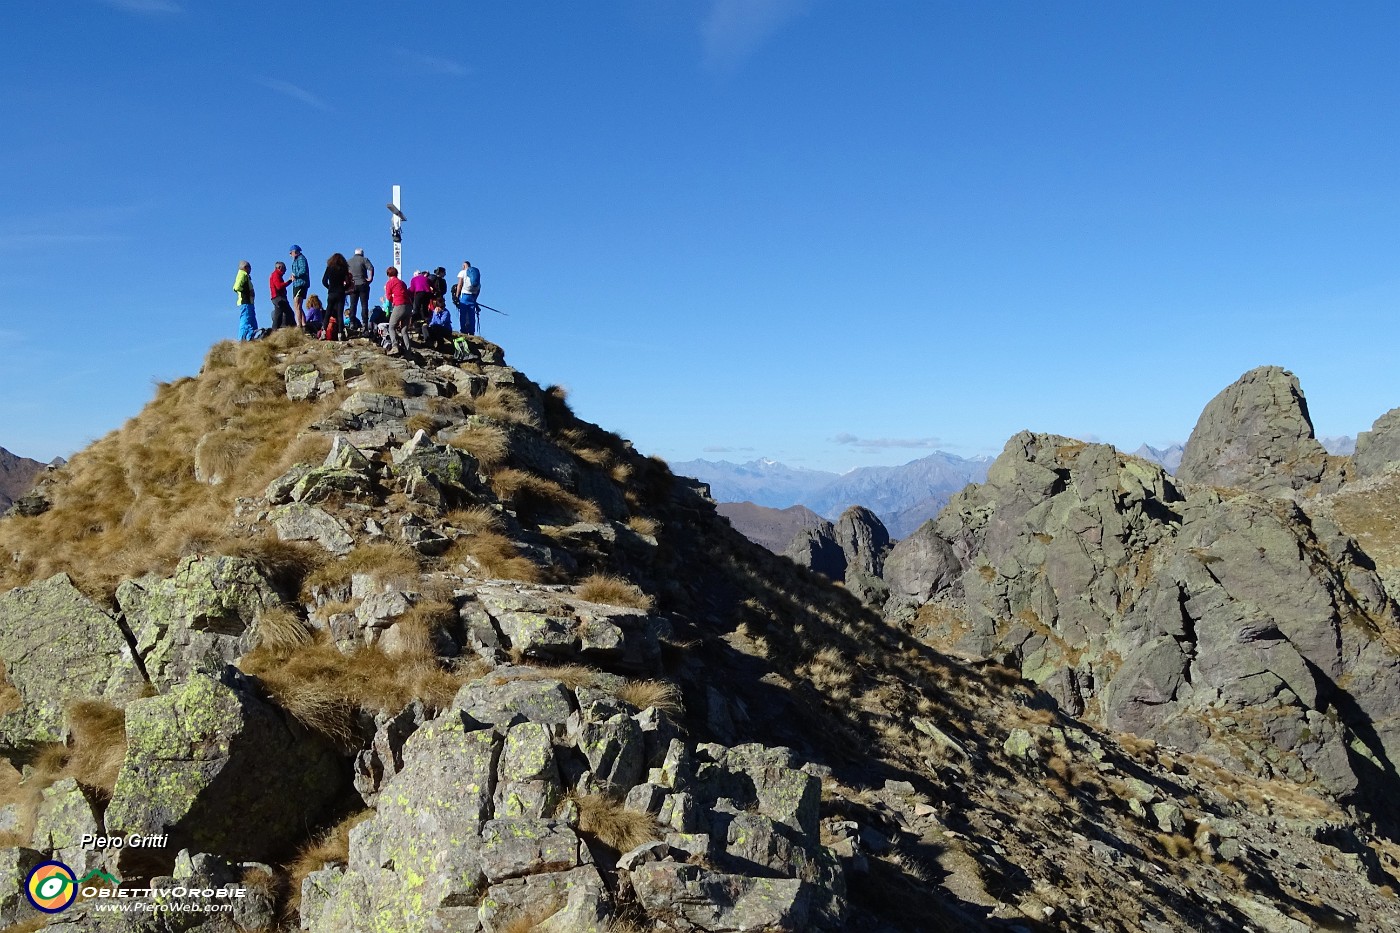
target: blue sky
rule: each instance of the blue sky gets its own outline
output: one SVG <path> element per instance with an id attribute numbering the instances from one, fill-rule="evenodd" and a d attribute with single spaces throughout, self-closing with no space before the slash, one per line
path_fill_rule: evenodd
<path id="1" fill-rule="evenodd" d="M 997 451 L 1020 428 L 1094 437 L 1128 448 L 1185 439 L 1208 398 L 1254 365 L 1280 364 L 1300 375 L 1319 434 L 1355 434 L 1400 401 L 1400 180 L 1400 73 L 1394 68 L 1400 13 L 1397 3 L 841 2 L 834 0 L 615 0 L 514 3 L 210 3 L 193 0 L 7 0 L 3 10 L 0 195 L 0 446 L 40 459 L 69 454 L 137 412 L 159 380 L 194 372 L 211 342 L 237 333 L 230 286 L 238 259 L 250 259 L 258 284 L 297 241 L 319 274 L 329 253 L 363 246 L 382 271 L 390 259 L 386 203 L 392 183 L 404 186 L 406 265 L 480 266 L 484 300 L 510 316 L 486 315 L 485 330 L 532 379 L 568 385 L 576 411 L 670 460 L 771 458 L 826 470 L 908 461 L 937 447 L 968 456 Z"/>

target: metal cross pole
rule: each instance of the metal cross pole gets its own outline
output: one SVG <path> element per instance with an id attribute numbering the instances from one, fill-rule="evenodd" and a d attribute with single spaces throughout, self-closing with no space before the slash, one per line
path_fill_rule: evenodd
<path id="1" fill-rule="evenodd" d="M 393 245 L 393 264 L 399 271 L 400 277 L 404 275 L 402 263 L 402 248 L 401 225 L 406 218 L 401 210 L 401 190 L 399 185 L 393 185 L 392 190 L 392 201 L 386 205 L 392 216 L 391 234 Z"/>

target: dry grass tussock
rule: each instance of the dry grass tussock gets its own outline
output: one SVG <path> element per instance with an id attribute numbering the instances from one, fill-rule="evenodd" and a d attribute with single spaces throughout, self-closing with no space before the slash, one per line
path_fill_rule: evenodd
<path id="1" fill-rule="evenodd" d="M 487 506 L 472 506 L 467 508 L 452 510 L 443 517 L 443 522 L 447 525 L 462 531 L 473 534 L 488 531 L 501 531 L 504 527 L 504 519 L 500 513 Z"/>
<path id="2" fill-rule="evenodd" d="M 110 596 L 119 580 L 147 572 L 169 573 L 181 556 L 219 540 L 237 497 L 260 495 L 271 480 L 297 462 L 320 459 L 329 448 L 326 438 L 298 435 L 339 401 L 339 393 L 314 403 L 287 400 L 276 346 L 266 340 L 240 344 L 224 342 L 212 347 L 200 378 L 158 384 L 155 397 L 137 416 L 75 456 L 48 487 L 52 508 L 40 516 L 0 520 L 0 590 L 68 571 L 82 590 L 97 596 Z M 206 465 L 228 474 L 217 484 L 195 482 L 195 450 L 198 445 Z M 307 341 L 289 354 L 286 362 L 316 359 L 332 351 Z"/>
<path id="3" fill-rule="evenodd" d="M 650 611 L 654 605 L 653 598 L 625 579 L 620 577 L 602 574 L 593 574 L 580 581 L 576 589 L 577 595 L 582 599 L 592 602 Z"/>
<path id="4" fill-rule="evenodd" d="M 557 483 L 536 474 L 513 468 L 504 468 L 491 475 L 490 480 L 491 487 L 502 500 L 509 502 L 523 519 L 538 524 L 568 524 L 576 521 L 597 522 L 603 518 L 597 504 L 573 494 Z"/>
<path id="5" fill-rule="evenodd" d="M 0 846 L 30 845 L 35 818 L 45 790 L 60 779 L 71 778 L 104 798 L 111 797 L 126 752 L 127 742 L 123 710 L 99 701 L 74 701 L 66 709 L 70 735 L 68 745 L 53 743 L 37 747 L 33 752 L 27 778 L 7 762 L 0 762 L 0 806 L 15 805 L 17 812 L 16 826 L 11 830 L 0 833 Z"/>
<path id="6" fill-rule="evenodd" d="M 509 579 L 529 583 L 541 582 L 543 574 L 539 566 L 521 555 L 509 538 L 496 532 L 483 530 L 457 539 L 438 559 L 441 566 L 448 567 L 463 565 L 479 572 L 485 578 Z"/>
<path id="7" fill-rule="evenodd" d="M 473 457 L 484 471 L 489 472 L 497 468 L 505 462 L 509 453 L 509 441 L 505 432 L 498 426 L 478 422 L 469 425 L 450 439 L 448 445 L 463 451 Z"/>
<path id="8" fill-rule="evenodd" d="M 628 518 L 627 523 L 628 527 L 633 531 L 643 535 L 654 536 L 660 528 L 660 523 L 655 520 L 645 516 L 635 515 Z"/>
<path id="9" fill-rule="evenodd" d="M 241 670 L 258 678 L 275 702 L 309 729 L 341 743 L 348 742 L 352 733 L 352 719 L 355 709 L 376 713 L 395 713 L 416 699 L 437 710 L 447 706 L 462 685 L 483 673 L 476 665 L 449 669 L 425 650 L 401 652 L 391 656 L 377 646 L 364 647 L 345 655 L 323 633 L 317 632 L 309 643 L 291 649 L 274 650 L 260 645 L 240 661 Z"/>
<path id="10" fill-rule="evenodd" d="M 494 384 L 487 387 L 483 393 L 472 400 L 471 405 L 476 414 L 501 422 L 522 424 L 532 427 L 539 427 L 538 417 L 532 410 L 525 397 L 517 390 Z"/>
<path id="11" fill-rule="evenodd" d="M 325 561 L 306 577 L 303 586 L 303 596 L 309 595 L 311 591 L 348 586 L 355 574 L 369 575 L 379 583 L 393 585 L 407 589 L 417 581 L 422 570 L 418 554 L 405 545 L 389 541 L 358 545 L 342 558 Z"/>
<path id="12" fill-rule="evenodd" d="M 565 799 L 575 802 L 579 809 L 579 831 L 597 842 L 619 853 L 625 853 L 638 846 L 661 838 L 661 830 L 655 819 L 648 814 L 626 809 L 621 801 L 601 794 L 580 795 L 576 793 L 569 793 Z"/>
<path id="13" fill-rule="evenodd" d="M 373 816 L 375 811 L 371 809 L 364 809 L 348 816 L 311 840 L 298 853 L 297 857 L 287 867 L 290 883 L 288 914 L 293 913 L 299 905 L 302 883 L 309 874 L 322 868 L 328 863 L 343 865 L 348 861 L 350 832 L 357 826 Z"/>
<path id="14" fill-rule="evenodd" d="M 311 629 L 289 608 L 280 606 L 264 610 L 257 620 L 256 633 L 259 644 L 273 650 L 292 649 L 311 642 Z"/>
<path id="15" fill-rule="evenodd" d="M 682 694 L 678 687 L 670 682 L 655 680 L 633 680 L 625 683 L 616 690 L 616 697 L 640 709 L 654 707 L 672 716 L 679 716 L 683 711 Z"/>

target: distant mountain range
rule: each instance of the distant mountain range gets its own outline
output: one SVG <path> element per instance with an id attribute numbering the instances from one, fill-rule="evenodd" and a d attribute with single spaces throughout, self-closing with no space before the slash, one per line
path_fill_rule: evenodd
<path id="1" fill-rule="evenodd" d="M 0 446 L 0 512 L 7 510 L 14 501 L 29 492 L 40 473 L 44 471 L 46 464 L 14 454 Z"/>
<path id="2" fill-rule="evenodd" d="M 937 513 L 950 498 L 969 483 L 983 481 L 992 457 L 964 458 L 941 451 L 900 466 L 861 467 L 844 474 L 791 467 L 768 459 L 737 464 L 726 461 L 697 460 L 671 463 L 674 472 L 695 477 L 710 485 L 713 497 L 719 502 L 746 503 L 778 510 L 801 504 L 833 522 L 850 505 L 862 505 L 878 515 L 893 537 L 904 537 Z M 732 522 L 752 538 L 745 520 L 762 514 L 750 510 L 742 516 L 729 515 Z M 764 516 L 761 523 L 774 529 L 785 525 L 793 519 Z M 764 535 L 774 532 L 754 529 Z"/>
<path id="3" fill-rule="evenodd" d="M 1160 464 L 1168 473 L 1174 474 L 1180 464 L 1185 446 L 1179 443 L 1174 443 L 1164 449 L 1160 449 L 1144 444 L 1132 452 L 1132 455 Z M 1355 452 L 1355 438 L 1351 436 L 1328 436 L 1316 438 L 1330 455 L 1349 456 Z"/>
<path id="4" fill-rule="evenodd" d="M 1169 473 L 1174 473 L 1181 461 L 1184 450 L 1184 445 L 1180 443 L 1175 443 L 1163 449 L 1155 448 L 1144 443 L 1130 454 L 1153 462 L 1161 466 Z"/>

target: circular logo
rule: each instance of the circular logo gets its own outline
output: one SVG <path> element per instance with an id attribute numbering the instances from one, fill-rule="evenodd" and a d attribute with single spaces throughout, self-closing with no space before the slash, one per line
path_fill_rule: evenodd
<path id="1" fill-rule="evenodd" d="M 59 861 L 47 861 L 41 863 L 31 870 L 26 880 L 25 893 L 30 903 L 40 911 L 48 913 L 57 913 L 69 907 L 77 897 L 77 886 L 74 874 L 69 867 Z"/>

